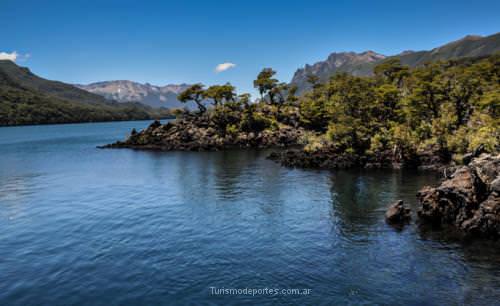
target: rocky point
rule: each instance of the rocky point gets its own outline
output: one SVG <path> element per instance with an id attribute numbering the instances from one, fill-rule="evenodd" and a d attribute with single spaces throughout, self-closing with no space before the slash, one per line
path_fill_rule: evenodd
<path id="1" fill-rule="evenodd" d="M 500 155 L 483 154 L 475 158 L 467 165 L 459 167 L 437 187 L 425 187 L 418 192 L 417 196 L 421 204 L 418 214 L 419 219 L 422 224 L 429 224 L 441 226 L 453 226 L 468 236 L 476 236 L 494 238 L 500 238 Z"/>

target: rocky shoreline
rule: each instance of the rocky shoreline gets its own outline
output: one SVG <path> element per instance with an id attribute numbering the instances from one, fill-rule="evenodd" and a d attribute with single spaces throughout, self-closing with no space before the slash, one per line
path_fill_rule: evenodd
<path id="1" fill-rule="evenodd" d="M 280 124 L 273 128 L 245 132 L 240 130 L 234 132 L 222 131 L 210 120 L 205 117 L 189 116 L 165 124 L 155 121 L 145 129 L 141 131 L 132 130 L 128 138 L 124 140 L 102 146 L 98 148 L 126 148 L 144 150 L 171 151 L 213 151 L 244 148 L 254 148 L 258 149 L 271 148 L 277 149 L 268 156 L 269 159 L 288 167 L 323 169 L 329 170 L 355 168 L 378 169 L 389 168 L 393 169 L 412 168 L 427 170 L 441 171 L 450 167 L 450 157 L 432 149 L 422 154 L 409 157 L 399 154 L 393 150 L 378 152 L 371 156 L 362 156 L 354 154 L 340 154 L 332 148 L 327 146 L 313 151 L 305 150 L 304 145 L 307 131 L 300 127 L 284 124 Z"/>
<path id="2" fill-rule="evenodd" d="M 473 159 L 469 164 L 459 167 L 437 187 L 425 187 L 418 192 L 417 196 L 420 203 L 420 207 L 417 213 L 420 224 L 428 224 L 439 227 L 452 226 L 467 236 L 491 238 L 500 238 L 500 155 L 483 154 Z"/>
<path id="3" fill-rule="evenodd" d="M 391 169 L 414 168 L 421 170 L 441 171 L 449 167 L 451 161 L 449 156 L 431 148 L 427 152 L 412 156 L 403 156 L 392 150 L 382 151 L 369 156 L 365 155 L 339 153 L 338 151 L 333 148 L 327 146 L 319 149 L 309 151 L 302 148 L 295 148 L 274 152 L 270 154 L 269 159 L 273 160 L 286 167 L 307 168 L 330 170 L 354 168 L 377 169 Z"/>
<path id="4" fill-rule="evenodd" d="M 267 158 L 289 167 L 324 169 L 343 169 L 356 167 L 367 168 L 389 168 L 398 169 L 410 167 L 427 170 L 441 170 L 444 176 L 443 182 L 437 187 L 426 187 L 420 190 L 417 195 L 420 205 L 417 215 L 419 224 L 442 227 L 451 226 L 468 236 L 494 238 L 500 238 L 500 155 L 484 154 L 481 146 L 470 154 L 464 156 L 462 166 L 451 166 L 448 155 L 432 150 L 409 158 L 394 151 L 380 152 L 371 156 L 359 156 L 355 154 L 339 154 L 331 148 L 327 146 L 311 151 L 305 149 L 302 142 L 306 132 L 301 128 L 282 124 L 276 127 L 253 132 L 218 130 L 216 126 L 204 117 L 193 116 L 162 124 L 158 121 L 153 122 L 149 127 L 139 132 L 133 130 L 127 139 L 103 146 L 102 148 L 124 148 L 166 151 L 178 150 L 185 151 L 209 151 L 239 148 L 280 148 Z M 389 224 L 401 227 L 410 221 L 410 212 L 400 201 L 390 207 L 385 217 Z"/>
<path id="5" fill-rule="evenodd" d="M 241 131 L 230 132 L 218 130 L 216 126 L 202 117 L 189 117 L 162 124 L 158 121 L 153 122 L 149 127 L 139 132 L 133 130 L 128 138 L 124 141 L 120 141 L 100 147 L 101 148 L 127 148 L 147 150 L 170 151 L 209 151 L 239 148 L 283 148 L 297 146 L 304 133 L 304 129 L 283 125 L 273 129 L 267 129 L 260 131 L 245 132 Z"/>
<path id="6" fill-rule="evenodd" d="M 465 238 L 476 237 L 495 239 L 500 238 L 500 155 L 482 154 L 480 156 L 470 159 L 468 164 L 450 169 L 449 173 L 437 187 L 424 186 L 417 194 L 419 205 L 417 212 L 417 224 L 422 228 L 446 229 L 454 232 Z M 386 222 L 397 229 L 402 229 L 411 219 L 411 208 L 405 207 L 402 199 L 389 206 L 385 215 Z"/>

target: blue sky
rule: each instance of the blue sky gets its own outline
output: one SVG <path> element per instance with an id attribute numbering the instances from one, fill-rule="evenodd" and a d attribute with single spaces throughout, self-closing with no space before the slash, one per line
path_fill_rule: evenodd
<path id="1" fill-rule="evenodd" d="M 22 1 L 0 0 L 0 52 L 18 52 L 18 64 L 29 67 L 35 73 L 46 78 L 72 83 L 86 83 L 105 80 L 126 79 L 158 85 L 201 82 L 208 84 L 231 82 L 241 91 L 253 92 L 252 80 L 263 67 L 273 67 L 282 81 L 289 81 L 297 68 L 326 58 L 330 52 L 371 50 L 388 55 L 407 50 L 429 49 L 469 34 L 489 35 L 500 31 L 500 1 L 271 1 L 215 1 L 90 1 Z M 230 69 L 216 74 L 215 66 L 227 61 L 236 65 Z"/>

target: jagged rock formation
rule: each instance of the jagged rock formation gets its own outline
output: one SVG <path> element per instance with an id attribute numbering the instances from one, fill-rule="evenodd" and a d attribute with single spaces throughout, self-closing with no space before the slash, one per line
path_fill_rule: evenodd
<path id="1" fill-rule="evenodd" d="M 426 187 L 419 191 L 417 196 L 421 204 L 418 214 L 420 222 L 424 224 L 440 225 L 452 225 L 467 235 L 498 238 L 500 234 L 500 155 L 483 154 L 474 159 L 467 165 L 460 167 L 439 186 L 434 188 Z"/>
<path id="2" fill-rule="evenodd" d="M 367 51 L 361 53 L 349 52 L 331 53 L 325 61 L 318 62 L 312 65 L 306 64 L 304 68 L 301 68 L 296 71 L 292 79 L 291 84 L 297 85 L 300 93 L 310 88 L 310 85 L 307 80 L 309 75 L 313 75 L 318 77 L 320 82 L 326 82 L 330 76 L 338 72 L 345 72 L 357 76 L 362 76 L 371 75 L 374 64 L 384 60 L 387 56 L 371 51 Z"/>
<path id="3" fill-rule="evenodd" d="M 75 85 L 78 87 L 92 93 L 105 97 L 106 99 L 121 102 L 138 102 L 153 107 L 176 108 L 182 108 L 187 107 L 191 109 L 195 108 L 194 102 L 185 104 L 177 100 L 177 95 L 191 85 L 185 84 L 171 84 L 163 86 L 156 86 L 148 83 L 144 84 L 126 80 L 117 80 L 115 81 L 106 81 L 93 83 L 86 85 Z"/>

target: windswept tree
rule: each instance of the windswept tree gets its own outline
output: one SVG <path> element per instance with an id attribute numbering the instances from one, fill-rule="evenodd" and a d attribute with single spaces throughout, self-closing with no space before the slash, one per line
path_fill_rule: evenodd
<path id="1" fill-rule="evenodd" d="M 269 95 L 273 97 L 274 101 L 274 104 L 276 104 L 278 108 L 278 111 L 280 111 L 281 106 L 288 102 L 288 103 L 292 103 L 296 101 L 297 99 L 295 96 L 296 90 L 297 92 L 297 87 L 294 85 L 290 85 L 286 83 L 282 82 L 274 86 L 272 90 L 270 90 Z"/>
<path id="2" fill-rule="evenodd" d="M 206 107 L 205 107 L 202 102 L 205 94 L 204 85 L 200 83 L 199 83 L 197 84 L 192 85 L 178 95 L 177 98 L 180 102 L 186 103 L 189 101 L 194 101 L 197 105 L 201 114 L 207 111 Z"/>
<path id="3" fill-rule="evenodd" d="M 271 104 L 274 103 L 274 100 L 276 93 L 275 89 L 279 81 L 277 79 L 273 78 L 276 73 L 272 68 L 264 68 L 258 75 L 256 80 L 252 83 L 254 84 L 254 88 L 258 89 L 262 100 L 264 100 L 264 96 L 267 95 L 269 98 Z"/>
<path id="4" fill-rule="evenodd" d="M 246 108 L 248 108 L 250 104 L 250 100 L 251 96 L 249 93 L 243 93 L 238 96 L 238 101 Z"/>
<path id="5" fill-rule="evenodd" d="M 230 84 L 231 83 L 227 83 L 223 85 L 214 85 L 209 87 L 204 93 L 204 98 L 213 100 L 213 102 L 215 106 L 220 105 L 227 102 L 234 102 L 235 100 L 236 93 L 235 92 L 235 87 Z"/>

